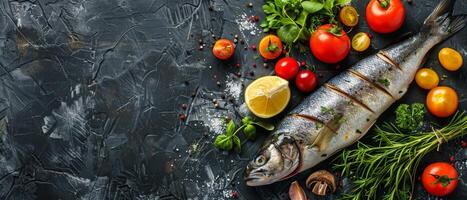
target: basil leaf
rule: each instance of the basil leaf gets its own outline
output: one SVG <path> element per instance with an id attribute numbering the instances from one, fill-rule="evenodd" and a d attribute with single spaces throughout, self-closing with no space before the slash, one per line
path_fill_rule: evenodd
<path id="1" fill-rule="evenodd" d="M 301 4 L 304 10 L 311 14 L 317 12 L 323 8 L 324 6 L 320 1 L 316 0 L 312 0 L 308 1 L 303 1 Z M 334 0 L 330 0 L 332 1 Z"/>
<path id="2" fill-rule="evenodd" d="M 345 5 L 350 4 L 351 0 L 336 0 L 336 5 Z"/>
<path id="3" fill-rule="evenodd" d="M 332 9 L 334 6 L 334 1 L 336 0 L 325 0 L 324 5 L 324 9 L 327 10 L 327 11 L 332 13 Z"/>
<path id="4" fill-rule="evenodd" d="M 232 118 L 228 124 L 226 130 L 226 135 L 231 136 L 229 135 L 233 135 L 234 131 L 235 133 L 236 126 Z"/>
<path id="5" fill-rule="evenodd" d="M 298 35 L 300 30 L 297 25 L 289 24 L 288 25 L 282 26 L 277 30 L 277 34 L 282 41 L 286 43 L 290 43 L 290 44 L 294 42 L 295 38 L 297 38 Z"/>
<path id="6" fill-rule="evenodd" d="M 251 117 L 247 116 L 243 118 L 242 121 L 243 124 L 249 124 L 253 121 Z"/>
<path id="7" fill-rule="evenodd" d="M 239 137 L 235 135 L 232 137 L 232 140 L 235 147 L 235 149 L 237 152 L 241 152 L 241 142 Z"/>
<path id="8" fill-rule="evenodd" d="M 296 23 L 302 26 L 302 27 L 305 26 L 306 20 L 309 13 L 307 11 L 303 10 L 300 14 L 298 18 L 296 19 Z"/>
<path id="9" fill-rule="evenodd" d="M 224 134 L 222 134 L 217 136 L 214 142 L 214 145 L 219 149 L 228 151 L 232 149 L 232 145 L 233 146 L 231 137 L 228 136 Z"/>
<path id="10" fill-rule="evenodd" d="M 243 130 L 243 132 L 247 138 L 247 139 L 252 141 L 255 140 L 256 136 L 256 128 L 255 126 L 250 124 L 251 125 L 247 125 Z"/>
<path id="11" fill-rule="evenodd" d="M 269 123 L 263 122 L 259 121 L 261 122 L 254 122 L 253 124 L 261 127 L 266 130 L 270 131 L 274 130 L 275 126 L 274 128 L 274 125 Z"/>

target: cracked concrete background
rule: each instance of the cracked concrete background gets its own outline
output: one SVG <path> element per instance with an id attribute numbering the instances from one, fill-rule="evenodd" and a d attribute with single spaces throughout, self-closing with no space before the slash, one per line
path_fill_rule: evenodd
<path id="1" fill-rule="evenodd" d="M 222 132 L 224 117 L 236 119 L 247 113 L 242 103 L 242 89 L 253 79 L 272 72 L 273 62 L 263 62 L 249 46 L 257 43 L 263 35 L 258 23 L 250 19 L 252 15 L 264 16 L 261 10 L 262 1 L 216 0 L 0 0 L 0 199 L 30 200 L 35 199 L 133 199 L 148 200 L 171 199 L 231 199 L 233 192 L 238 194 L 238 199 L 287 199 L 290 180 L 263 187 L 246 187 L 242 181 L 243 168 L 259 147 L 266 132 L 255 142 L 244 142 L 242 154 L 217 151 L 211 144 L 214 137 Z M 372 48 L 363 54 L 352 53 L 339 67 L 325 65 L 314 60 L 308 52 L 302 54 L 292 52 L 299 59 L 316 66 L 321 83 L 358 60 L 389 44 L 399 40 L 404 33 L 416 32 L 425 18 L 436 4 L 433 0 L 414 0 L 412 5 L 405 3 L 408 13 L 403 29 L 388 35 L 374 34 Z M 437 61 L 435 52 L 446 46 L 457 48 L 465 58 L 467 47 L 467 28 L 433 50 L 424 66 L 432 67 L 448 77 L 441 84 L 454 86 L 461 95 L 460 109 L 467 110 L 467 67 L 453 74 L 443 70 Z M 434 161 L 448 161 L 450 156 L 455 156 L 455 164 L 461 175 L 460 188 L 448 199 L 467 199 L 467 154 L 457 140 L 442 146 L 442 151 L 431 153 L 421 166 Z M 214 59 L 210 51 L 212 42 L 219 37 L 233 39 L 236 34 L 239 38 L 234 58 L 227 63 Z M 426 93 L 413 85 L 401 102 L 423 102 Z M 367 1 L 353 0 L 360 13 L 360 25 L 349 34 L 368 30 L 363 11 Z M 329 160 L 294 178 L 302 182 L 311 171 L 324 168 L 329 169 Z M 417 182 L 415 198 L 420 199 L 431 199 Z M 466 1 L 457 1 L 455 13 L 465 13 L 467 5 Z M 294 97 L 288 109 L 298 104 L 303 97 L 293 88 Z M 392 108 L 385 113 L 380 121 L 391 118 Z M 345 179 L 338 193 L 347 190 L 349 186 Z M 245 6 L 249 2 L 254 3 L 252 8 Z M 339 194 L 334 194 L 327 199 L 334 199 Z"/>

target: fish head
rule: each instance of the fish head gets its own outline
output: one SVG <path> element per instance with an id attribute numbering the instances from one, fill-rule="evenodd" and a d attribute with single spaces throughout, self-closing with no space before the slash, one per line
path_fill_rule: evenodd
<path id="1" fill-rule="evenodd" d="M 262 147 L 260 152 L 246 167 L 244 178 L 248 186 L 257 186 L 270 184 L 290 177 L 296 174 L 300 161 L 300 151 L 294 139 L 283 134 L 276 137 L 274 137 Z"/>

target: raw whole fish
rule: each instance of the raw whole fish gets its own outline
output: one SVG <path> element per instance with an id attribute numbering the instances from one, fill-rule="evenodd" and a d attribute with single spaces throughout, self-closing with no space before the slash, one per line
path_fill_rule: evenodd
<path id="1" fill-rule="evenodd" d="M 329 157 L 333 154 L 357 141 L 367 133 L 376 120 L 388 107 L 405 94 L 419 67 L 423 62 L 426 54 L 437 44 L 457 32 L 465 26 L 465 16 L 451 16 L 454 0 L 443 0 L 427 18 L 418 34 L 406 40 L 379 51 L 376 55 L 369 56 L 330 80 L 305 99 L 282 120 L 273 134 L 264 144 L 259 154 L 248 165 L 245 171 L 245 180 L 247 185 L 252 186 L 264 185 L 286 179 L 314 166 Z"/>

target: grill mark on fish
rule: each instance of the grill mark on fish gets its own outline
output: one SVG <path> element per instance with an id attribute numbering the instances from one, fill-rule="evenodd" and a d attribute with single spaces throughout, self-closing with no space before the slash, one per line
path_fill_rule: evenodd
<path id="1" fill-rule="evenodd" d="M 381 59 L 397 69 L 401 71 L 403 71 L 401 67 L 394 61 L 390 58 L 386 52 L 382 50 L 381 50 L 375 55 Z"/>
<path id="2" fill-rule="evenodd" d="M 312 121 L 316 123 L 318 123 L 322 125 L 333 132 L 334 134 L 338 134 L 337 131 L 330 127 L 325 123 L 317 118 L 316 117 L 304 114 L 292 114 L 292 116 L 295 116 L 300 117 L 307 120 Z"/>
<path id="3" fill-rule="evenodd" d="M 353 96 L 342 90 L 336 86 L 329 83 L 325 83 L 324 86 L 333 92 L 337 93 L 337 94 L 345 97 L 349 99 L 356 104 L 361 106 L 366 109 L 372 113 L 376 113 L 364 103 L 357 99 L 353 97 Z"/>
<path id="4" fill-rule="evenodd" d="M 383 92 L 392 98 L 395 99 L 390 92 L 386 90 L 386 89 L 375 83 L 370 79 L 364 75 L 360 73 L 359 72 L 352 69 L 347 69 L 351 74 L 369 83 L 373 86 L 379 90 Z"/>

